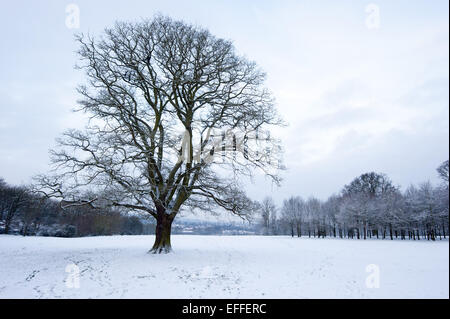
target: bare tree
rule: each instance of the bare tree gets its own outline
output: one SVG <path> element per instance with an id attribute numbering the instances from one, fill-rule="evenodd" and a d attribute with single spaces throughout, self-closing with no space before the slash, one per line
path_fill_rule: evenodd
<path id="1" fill-rule="evenodd" d="M 272 227 L 271 222 L 273 221 L 273 217 L 276 212 L 276 206 L 271 197 L 268 197 L 264 198 L 260 205 L 261 219 L 262 217 L 263 234 L 265 235 L 269 235 L 271 231 Z"/>
<path id="2" fill-rule="evenodd" d="M 4 222 L 4 233 L 8 234 L 10 230 L 11 224 L 21 209 L 25 207 L 29 198 L 29 193 L 26 187 L 19 186 L 14 186 L 4 185 L 0 191 L 1 213 L 1 218 Z"/>
<path id="3" fill-rule="evenodd" d="M 297 237 L 301 237 L 302 224 L 304 219 L 305 209 L 305 203 L 301 197 L 297 196 L 298 197 L 291 197 L 288 199 L 283 201 L 283 205 L 281 210 L 283 219 L 290 230 L 290 233 L 293 238 L 294 235 L 294 229 L 297 233 Z"/>
<path id="4" fill-rule="evenodd" d="M 436 189 L 438 195 L 440 210 L 441 227 L 444 238 L 446 238 L 446 233 L 445 229 L 448 225 L 449 219 L 449 161 L 447 160 L 442 163 L 437 169 L 437 171 L 440 177 L 444 182 L 441 186 Z"/>
<path id="5" fill-rule="evenodd" d="M 158 253 L 171 251 L 170 235 L 172 222 L 183 207 L 206 210 L 217 207 L 244 217 L 254 208 L 253 202 L 246 197 L 241 187 L 242 178 L 251 176 L 255 168 L 270 176 L 275 183 L 279 183 L 278 169 L 281 165 L 279 140 L 270 138 L 266 132 L 271 126 L 282 124 L 276 112 L 271 94 L 264 86 L 265 74 L 252 62 L 236 54 L 232 42 L 214 37 L 207 30 L 162 16 L 139 23 L 116 23 L 114 27 L 106 29 L 103 36 L 97 39 L 82 35 L 77 37 L 81 62 L 78 67 L 86 72 L 88 83 L 78 88 L 82 97 L 79 109 L 89 115 L 90 119 L 85 131 L 69 130 L 58 140 L 59 148 L 52 152 L 53 174 L 38 177 L 38 185 L 47 195 L 62 198 L 63 206 L 86 205 L 93 207 L 115 206 L 148 213 L 156 219 L 156 238 L 151 252 Z"/>
<path id="6" fill-rule="evenodd" d="M 2 220 L 5 218 L 3 217 L 6 210 L 6 201 L 7 195 L 6 191 L 8 187 L 7 183 L 5 182 L 3 178 L 0 177 L 0 220 Z"/>
<path id="7" fill-rule="evenodd" d="M 311 231 L 312 231 L 314 238 L 319 232 L 319 218 L 321 214 L 322 208 L 322 202 L 318 199 L 311 195 L 305 203 L 305 221 L 307 225 L 308 230 L 308 234 L 309 238 L 311 235 Z"/>
<path id="8" fill-rule="evenodd" d="M 368 229 L 374 221 L 373 219 L 376 215 L 376 210 L 378 206 L 374 204 L 377 199 L 390 194 L 398 192 L 398 188 L 394 186 L 388 177 L 384 174 L 370 172 L 361 175 L 353 180 L 350 184 L 346 185 L 342 191 L 342 195 L 346 213 L 350 217 L 346 220 L 351 222 L 350 229 L 351 232 L 356 232 L 357 238 L 360 239 L 361 235 L 365 240 L 367 237 Z"/>
<path id="9" fill-rule="evenodd" d="M 396 191 L 397 189 L 386 175 L 380 173 L 370 172 L 361 175 L 353 180 L 351 183 L 345 186 L 342 192 L 343 196 L 351 196 L 355 194 L 362 194 L 367 195 L 370 199 L 390 192 Z"/>
<path id="10" fill-rule="evenodd" d="M 27 236 L 30 232 L 30 228 L 32 228 L 32 233 L 36 233 L 39 227 L 42 217 L 51 204 L 51 201 L 45 197 L 29 196 L 24 206 L 24 208 L 21 212 L 20 216 L 22 224 L 21 231 L 20 231 L 23 236 Z"/>
<path id="11" fill-rule="evenodd" d="M 338 218 L 339 208 L 341 203 L 339 202 L 341 201 L 340 197 L 336 195 L 333 195 L 328 198 L 326 202 L 323 203 L 322 208 L 322 216 L 323 214 L 325 229 L 327 225 L 330 229 L 330 233 L 332 233 L 333 237 L 337 237 L 338 227 Z M 342 231 L 339 231 L 339 236 L 342 237 Z"/>
<path id="12" fill-rule="evenodd" d="M 290 204 L 294 210 L 294 214 L 295 226 L 297 234 L 297 238 L 302 236 L 302 226 L 305 218 L 306 210 L 306 204 L 303 199 L 299 196 L 295 197 L 291 197 L 290 200 L 289 198 Z"/>
<path id="13" fill-rule="evenodd" d="M 437 168 L 437 171 L 441 179 L 448 184 L 449 182 L 449 160 L 445 161 Z"/>
<path id="14" fill-rule="evenodd" d="M 274 235 L 278 235 L 279 233 L 279 229 L 280 227 L 277 216 L 277 209 L 274 209 L 271 213 L 270 219 L 270 223 L 269 225 L 270 229 L 269 230 L 270 234 Z"/>

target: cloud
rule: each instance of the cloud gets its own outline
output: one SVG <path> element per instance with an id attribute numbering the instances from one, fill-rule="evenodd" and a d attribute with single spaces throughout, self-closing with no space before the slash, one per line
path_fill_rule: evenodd
<path id="1" fill-rule="evenodd" d="M 209 28 L 213 34 L 233 40 L 238 51 L 257 62 L 268 75 L 267 85 L 274 93 L 280 113 L 290 123 L 286 129 L 276 129 L 275 133 L 283 139 L 286 152 L 285 157 L 288 168 L 282 188 L 277 190 L 266 179 L 257 177 L 256 185 L 248 185 L 249 192 L 256 200 L 272 193 L 278 202 L 290 194 L 308 196 L 313 194 L 323 198 L 337 191 L 354 177 L 369 169 L 384 172 L 402 185 L 434 178 L 434 168 L 448 157 L 448 88 L 449 82 L 448 1 L 442 1 L 376 1 L 380 7 L 381 29 L 369 30 L 365 24 L 365 3 L 331 1 L 324 3 L 289 1 L 278 2 L 260 1 L 251 3 L 238 1 L 150 3 L 146 1 L 133 1 L 129 4 L 79 1 L 81 30 L 95 34 L 116 19 L 137 19 L 150 16 L 159 11 Z M 72 30 L 65 28 L 65 6 L 53 3 L 48 6 L 11 2 L 1 11 L 0 27 L 8 31 L 4 40 L 15 44 L 11 49 L 2 51 L 0 82 L 0 176 L 13 183 L 27 181 L 31 175 L 48 168 L 48 150 L 63 129 L 83 126 L 83 115 L 70 113 L 77 98 L 75 91 L 76 84 L 82 82 L 83 76 L 72 68 L 76 61 Z M 5 12 L 24 12 L 18 20 Z"/>

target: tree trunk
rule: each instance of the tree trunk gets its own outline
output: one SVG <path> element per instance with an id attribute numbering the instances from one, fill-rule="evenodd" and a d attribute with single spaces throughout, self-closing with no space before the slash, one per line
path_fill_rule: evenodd
<path id="1" fill-rule="evenodd" d="M 22 236 L 27 236 L 28 232 L 29 225 L 27 223 L 23 225 L 22 230 Z"/>
<path id="2" fill-rule="evenodd" d="M 157 223 L 155 231 L 155 241 L 150 253 L 158 254 L 163 253 L 168 253 L 172 250 L 171 245 L 171 228 L 173 219 L 172 219 L 164 212 L 158 214 Z"/>
<path id="3" fill-rule="evenodd" d="M 13 214 L 11 214 L 7 213 L 6 216 L 4 226 L 5 224 L 4 233 L 5 234 L 9 234 L 10 228 L 13 218 L 12 219 Z"/>
<path id="4" fill-rule="evenodd" d="M 9 234 L 10 223 L 8 222 L 5 223 L 4 234 Z"/>

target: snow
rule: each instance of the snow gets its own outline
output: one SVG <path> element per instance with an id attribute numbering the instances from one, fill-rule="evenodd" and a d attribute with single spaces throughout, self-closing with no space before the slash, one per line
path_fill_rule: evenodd
<path id="1" fill-rule="evenodd" d="M 0 298 L 449 298 L 449 244 L 447 240 L 432 242 L 425 241 L 321 239 L 251 236 L 211 236 L 177 235 L 172 237 L 173 253 L 165 255 L 146 254 L 153 242 L 153 236 L 120 236 L 73 238 L 27 237 L 0 235 Z M 379 269 L 379 288 L 376 288 L 376 276 Z M 367 277 L 375 280 L 366 285 Z"/>

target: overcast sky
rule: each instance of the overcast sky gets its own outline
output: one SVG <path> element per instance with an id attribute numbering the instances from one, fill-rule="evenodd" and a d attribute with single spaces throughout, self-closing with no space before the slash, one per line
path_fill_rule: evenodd
<path id="1" fill-rule="evenodd" d="M 286 170 L 282 187 L 277 189 L 262 177 L 248 187 L 248 192 L 255 200 L 272 194 L 278 203 L 289 195 L 314 196 L 324 199 L 361 174 L 368 171 L 384 172 L 402 188 L 428 180 L 437 184 L 436 167 L 449 157 L 449 30 L 448 1 L 375 1 L 368 7 L 370 1 L 86 1 L 5 1 L 0 4 L 1 51 L 0 55 L 0 176 L 10 183 L 29 183 L 32 175 L 48 171 L 48 151 L 55 143 L 55 138 L 66 128 L 83 126 L 83 119 L 70 111 L 77 104 L 76 85 L 84 80 L 81 72 L 73 69 L 77 59 L 74 52 L 77 48 L 72 35 L 77 32 L 99 34 L 104 27 L 112 25 L 115 20 L 134 20 L 151 17 L 158 12 L 206 27 L 216 36 L 233 40 L 238 52 L 256 61 L 268 74 L 267 86 L 274 92 L 279 112 L 290 125 L 279 133 L 284 140 Z M 80 27 L 76 29 L 66 27 L 66 5 L 75 3 L 80 11 Z"/>

